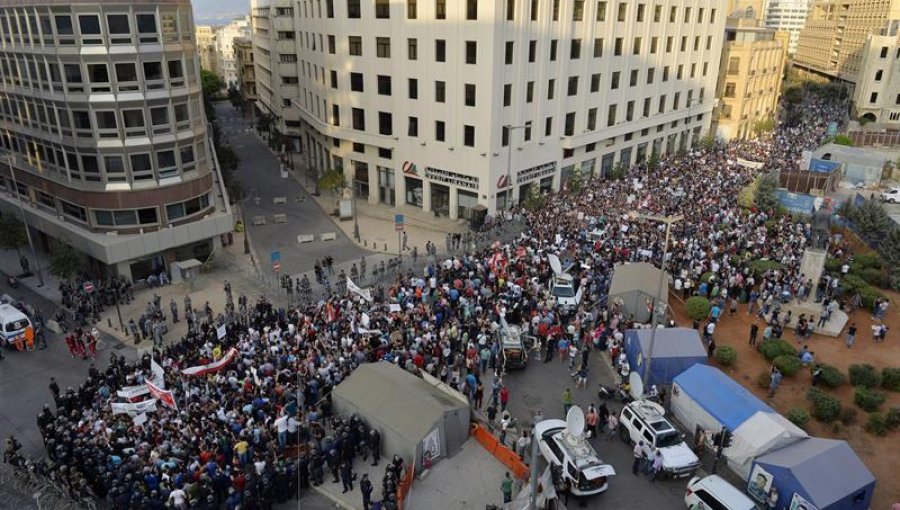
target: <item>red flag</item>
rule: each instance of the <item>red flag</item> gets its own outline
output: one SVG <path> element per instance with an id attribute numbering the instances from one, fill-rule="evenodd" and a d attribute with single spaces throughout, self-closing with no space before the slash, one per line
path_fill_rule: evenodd
<path id="1" fill-rule="evenodd" d="M 237 356 L 237 351 L 235 348 L 231 348 L 221 359 L 213 363 L 186 368 L 181 371 L 183 375 L 196 375 L 194 376 L 204 375 L 217 372 L 230 363 Z"/>
<path id="2" fill-rule="evenodd" d="M 163 404 L 177 411 L 177 406 L 172 391 L 162 389 L 148 381 L 146 384 L 151 394 Z"/>

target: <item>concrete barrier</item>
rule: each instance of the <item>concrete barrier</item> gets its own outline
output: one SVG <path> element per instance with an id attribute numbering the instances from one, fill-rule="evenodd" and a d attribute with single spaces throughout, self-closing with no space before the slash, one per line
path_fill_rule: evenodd
<path id="1" fill-rule="evenodd" d="M 277 224 L 282 224 L 287 223 L 287 215 L 285 214 L 274 214 L 273 217 L 273 222 Z"/>
<path id="2" fill-rule="evenodd" d="M 266 224 L 266 220 L 265 216 L 254 216 L 251 220 L 251 224 L 255 226 L 260 225 L 264 225 Z"/>
<path id="3" fill-rule="evenodd" d="M 62 329 L 56 320 L 47 320 L 45 324 L 47 329 L 55 334 L 59 334 L 62 333 Z"/>
<path id="4" fill-rule="evenodd" d="M 286 204 L 287 202 L 287 197 L 285 196 L 279 196 L 277 197 L 273 197 L 272 201 L 274 205 L 282 204 Z"/>
<path id="5" fill-rule="evenodd" d="M 323 241 L 333 241 L 337 239 L 337 234 L 333 232 L 329 232 L 331 233 L 325 233 L 320 235 L 320 239 Z"/>
<path id="6" fill-rule="evenodd" d="M 298 244 L 309 243 L 307 242 L 312 242 L 316 239 L 314 235 L 299 235 L 298 234 L 297 239 Z"/>

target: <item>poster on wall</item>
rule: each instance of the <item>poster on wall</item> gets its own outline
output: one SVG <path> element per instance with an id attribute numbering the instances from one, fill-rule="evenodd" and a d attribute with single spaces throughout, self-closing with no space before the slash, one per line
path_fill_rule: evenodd
<path id="1" fill-rule="evenodd" d="M 788 510 L 818 510 L 818 508 L 811 503 L 806 500 L 799 493 L 794 493 Z"/>
<path id="2" fill-rule="evenodd" d="M 440 440 L 439 429 L 435 427 L 423 440 L 423 458 L 432 462 L 440 456 Z"/>
<path id="3" fill-rule="evenodd" d="M 757 464 L 753 468 L 749 477 L 747 491 L 749 495 L 759 502 L 763 503 L 767 500 L 769 492 L 772 486 L 773 476 Z"/>

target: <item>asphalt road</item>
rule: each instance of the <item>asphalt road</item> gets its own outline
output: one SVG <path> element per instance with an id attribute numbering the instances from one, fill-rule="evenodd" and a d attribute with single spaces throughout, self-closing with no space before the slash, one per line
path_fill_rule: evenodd
<path id="1" fill-rule="evenodd" d="M 223 141 L 230 144 L 240 159 L 235 178 L 241 182 L 245 198 L 246 223 L 255 252 L 264 268 L 269 264 L 271 250 L 280 250 L 282 274 L 295 274 L 312 270 L 316 260 L 331 255 L 336 263 L 359 258 L 368 252 L 358 247 L 337 228 L 330 218 L 292 177 L 281 178 L 279 161 L 264 142 L 253 132 L 246 132 L 251 125 L 229 102 L 219 102 L 216 106 L 217 121 L 223 136 Z M 297 235 L 310 234 L 316 235 L 316 241 L 301 245 L 297 243 Z M 286 214 L 288 222 L 284 224 L 273 224 L 273 214 Z M 318 235 L 332 232 L 338 235 L 336 241 L 320 241 Z M 255 216 L 266 216 L 266 225 L 253 226 L 251 219 Z M 287 204 L 273 204 L 273 197 L 287 197 Z"/>

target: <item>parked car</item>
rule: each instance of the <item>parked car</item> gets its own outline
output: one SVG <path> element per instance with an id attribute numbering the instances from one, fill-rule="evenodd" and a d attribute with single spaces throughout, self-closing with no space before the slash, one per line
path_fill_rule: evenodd
<path id="1" fill-rule="evenodd" d="M 900 203 L 900 186 L 889 189 L 881 193 L 880 197 L 883 202 L 896 203 Z"/>
<path id="2" fill-rule="evenodd" d="M 688 508 L 700 510 L 756 510 L 756 505 L 749 497 L 717 475 L 710 475 L 704 478 L 694 477 L 687 484 L 684 501 Z"/>
<path id="3" fill-rule="evenodd" d="M 567 273 L 554 274 L 550 281 L 549 289 L 551 294 L 556 300 L 557 305 L 561 307 L 574 308 L 580 304 L 582 295 L 582 289 L 580 288 L 576 291 L 573 277 Z"/>
<path id="4" fill-rule="evenodd" d="M 665 410 L 660 404 L 651 401 L 639 400 L 627 404 L 623 408 L 620 415 L 620 436 L 626 443 L 633 444 L 641 440 L 653 448 L 658 448 L 663 460 L 663 474 L 672 477 L 685 477 L 693 475 L 700 466 L 700 460 L 683 439 L 683 434 L 677 430 L 665 416 Z"/>
<path id="5" fill-rule="evenodd" d="M 608 489 L 608 477 L 616 474 L 612 466 L 604 463 L 597 455 L 593 448 L 581 433 L 574 436 L 568 433 L 566 421 L 555 419 L 546 419 L 537 423 L 534 428 L 534 437 L 538 440 L 539 448 L 543 456 L 551 466 L 558 467 L 558 474 L 570 482 L 572 495 L 584 496 L 602 493 Z M 575 405 L 572 409 L 582 413 Z"/>

